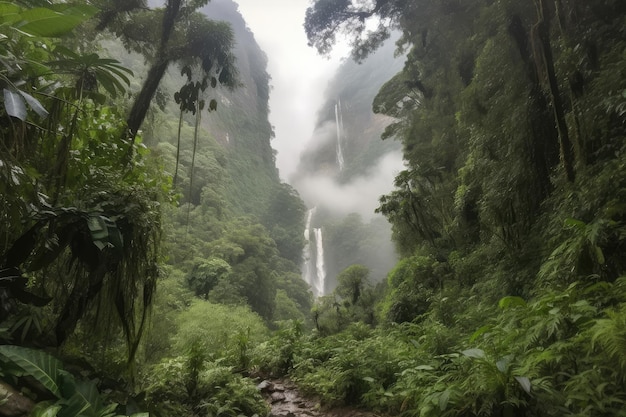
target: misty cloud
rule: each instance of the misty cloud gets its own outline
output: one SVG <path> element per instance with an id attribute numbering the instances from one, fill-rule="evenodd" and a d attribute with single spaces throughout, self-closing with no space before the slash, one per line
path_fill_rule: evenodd
<path id="1" fill-rule="evenodd" d="M 307 148 L 304 152 L 311 152 L 323 147 L 332 141 L 335 141 L 337 136 L 337 127 L 334 120 L 325 122 L 320 126 L 317 127 L 313 133 L 313 139 L 307 144 Z"/>
<path id="2" fill-rule="evenodd" d="M 359 213 L 364 219 L 369 220 L 375 215 L 374 211 L 379 205 L 378 201 L 380 196 L 389 192 L 393 189 L 394 178 L 404 166 L 401 152 L 397 151 L 382 156 L 376 166 L 372 167 L 367 175 L 357 177 L 349 183 L 340 184 L 330 175 L 317 174 L 298 179 L 296 186 L 305 202 L 331 211 L 336 214 Z"/>
<path id="3" fill-rule="evenodd" d="M 272 78 L 272 90 L 270 96 L 270 122 L 275 128 L 276 137 L 272 142 L 272 146 L 277 152 L 276 163 L 283 181 L 291 177 L 297 169 L 298 157 L 314 129 L 317 111 L 324 101 L 324 88 L 339 66 L 342 57 L 348 55 L 349 47 L 340 41 L 334 53 L 329 57 L 323 57 L 317 54 L 315 49 L 307 46 L 308 41 L 303 27 L 305 12 L 310 3 L 309 0 L 235 0 L 239 5 L 239 9 L 261 47 L 268 55 L 268 71 Z"/>

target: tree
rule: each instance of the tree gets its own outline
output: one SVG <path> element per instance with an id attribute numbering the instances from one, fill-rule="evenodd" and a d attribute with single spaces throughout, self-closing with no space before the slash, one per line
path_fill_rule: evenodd
<path id="1" fill-rule="evenodd" d="M 208 298 L 209 292 L 216 286 L 219 281 L 227 279 L 231 271 L 231 268 L 229 264 L 220 258 L 212 258 L 196 265 L 187 277 L 187 284 L 196 296 L 203 297 L 206 301 Z"/>
<path id="2" fill-rule="evenodd" d="M 136 353 L 156 284 L 160 237 L 160 202 L 167 199 L 168 182 L 149 160 L 146 150 L 133 144 L 132 170 L 120 169 L 120 163 L 127 158 L 126 143 L 122 139 L 125 126 L 117 110 L 106 104 L 129 83 L 130 72 L 114 60 L 101 57 L 94 53 L 77 53 L 64 46 L 59 36 L 71 37 L 72 30 L 96 12 L 92 6 L 81 4 L 46 4 L 34 8 L 12 5 L 2 9 L 2 37 L 7 40 L 0 48 L 3 60 L 0 76 L 5 90 L 0 129 L 5 146 L 0 150 L 2 165 L 2 203 L 1 216 L 9 227 L 3 228 L 0 246 L 1 271 L 10 271 L 11 293 L 28 288 L 38 296 L 26 301 L 38 305 L 45 299 L 54 313 L 47 328 L 42 327 L 42 334 L 33 334 L 23 325 L 36 320 L 23 305 L 11 299 L 7 326 L 23 335 L 22 343 L 62 344 L 73 332 L 79 321 L 87 317 L 94 319 L 96 331 L 112 325 L 122 329 L 126 338 L 130 361 Z M 109 96 L 98 91 L 101 85 Z M 4 285 L 0 292 L 6 295 Z"/>
<path id="3" fill-rule="evenodd" d="M 304 240 L 301 232 L 304 228 L 304 223 L 306 208 L 299 196 L 298 192 L 288 184 L 283 183 L 278 185 L 270 198 L 269 206 L 263 218 L 263 222 L 270 231 L 270 235 L 276 243 L 279 251 L 281 255 L 295 263 L 300 263 L 304 244 Z"/>
<path id="4" fill-rule="evenodd" d="M 352 305 L 356 305 L 360 298 L 366 284 L 369 273 L 369 269 L 362 265 L 351 265 L 340 273 L 337 278 L 338 284 L 336 290 L 335 290 L 338 295 L 344 299 L 349 301 Z"/>
<path id="5" fill-rule="evenodd" d="M 275 242 L 270 237 L 267 230 L 261 225 L 248 218 L 239 218 L 231 221 L 225 229 L 221 237 L 210 243 L 212 256 L 222 258 L 232 266 L 232 271 L 227 280 L 228 286 L 250 305 L 252 309 L 266 319 L 271 319 L 275 306 L 277 273 L 273 271 L 278 261 L 278 253 Z"/>
<path id="6" fill-rule="evenodd" d="M 134 141 L 150 107 L 151 102 L 166 71 L 172 62 L 182 63 L 183 73 L 188 75 L 188 81 L 179 91 L 177 100 L 181 110 L 195 113 L 205 107 L 200 95 L 209 85 L 214 89 L 218 83 L 233 88 L 236 84 L 236 71 L 232 50 L 234 43 L 232 31 L 227 23 L 210 21 L 196 10 L 206 4 L 209 0 L 199 0 L 188 2 L 180 0 L 167 0 L 163 9 L 147 10 L 143 1 L 137 1 L 122 7 L 115 2 L 105 2 L 106 7 L 99 16 L 99 28 L 107 27 L 118 36 L 124 39 L 128 48 L 146 55 L 150 59 L 151 64 L 141 89 L 133 102 L 127 119 L 129 140 Z M 198 80 L 193 78 L 192 70 L 195 66 L 202 70 Z M 210 110 L 215 110 L 217 104 L 214 99 L 208 106 Z"/>
<path id="7" fill-rule="evenodd" d="M 307 9 L 304 26 L 310 46 L 314 46 L 322 54 L 328 53 L 332 48 L 336 40 L 337 33 L 349 34 L 351 38 L 351 45 L 353 49 L 353 55 L 357 60 L 365 58 L 370 52 L 382 44 L 389 36 L 390 29 L 394 28 L 402 12 L 402 3 L 408 3 L 404 0 L 377 0 L 373 2 L 358 0 L 343 0 L 339 1 L 329 0 L 317 0 Z M 376 17 L 377 26 L 375 30 L 371 30 L 367 27 L 368 19 Z"/>

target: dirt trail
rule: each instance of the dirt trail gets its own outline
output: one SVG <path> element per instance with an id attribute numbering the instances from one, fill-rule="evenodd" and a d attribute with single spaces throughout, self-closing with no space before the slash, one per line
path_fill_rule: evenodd
<path id="1" fill-rule="evenodd" d="M 346 408 L 337 408 L 326 410 L 320 410 L 319 402 L 313 399 L 302 396 L 299 392 L 295 384 L 288 380 L 264 380 L 257 386 L 263 394 L 271 407 L 271 417 L 380 417 L 379 414 Z"/>

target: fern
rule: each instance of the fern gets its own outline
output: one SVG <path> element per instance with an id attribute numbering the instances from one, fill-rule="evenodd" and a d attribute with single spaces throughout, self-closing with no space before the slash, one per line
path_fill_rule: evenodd
<path id="1" fill-rule="evenodd" d="M 621 305 L 620 309 L 606 311 L 607 318 L 596 320 L 594 325 L 591 329 L 591 334 L 592 348 L 598 347 L 604 350 L 605 354 L 610 358 L 612 362 L 619 365 L 623 373 L 626 372 L 626 305 Z"/>

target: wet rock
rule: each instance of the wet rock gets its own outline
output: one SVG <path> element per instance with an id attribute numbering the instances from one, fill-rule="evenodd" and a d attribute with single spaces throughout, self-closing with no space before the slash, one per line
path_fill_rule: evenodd
<path id="1" fill-rule="evenodd" d="M 274 403 L 275 403 L 284 401 L 286 398 L 285 394 L 281 392 L 273 392 L 270 397 L 272 405 Z"/>
<path id="2" fill-rule="evenodd" d="M 271 412 L 270 417 L 380 417 L 380 415 L 372 412 L 354 409 L 349 407 L 341 407 L 329 409 L 321 409 L 318 399 L 307 397 L 301 394 L 294 383 L 289 380 L 277 380 L 275 381 L 263 381 L 258 387 L 263 386 L 264 395 L 271 408 Z"/>
<path id="3" fill-rule="evenodd" d="M 269 392 L 274 391 L 274 385 L 271 381 L 265 380 L 264 380 L 257 385 L 257 389 L 262 392 Z"/>

